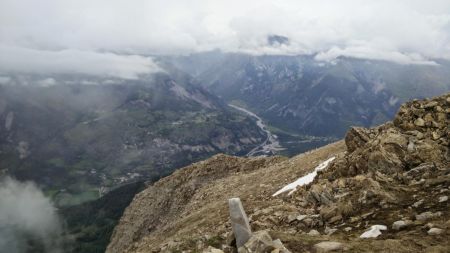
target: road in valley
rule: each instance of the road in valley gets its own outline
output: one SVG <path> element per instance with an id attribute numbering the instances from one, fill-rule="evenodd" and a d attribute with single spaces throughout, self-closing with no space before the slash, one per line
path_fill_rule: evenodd
<path id="1" fill-rule="evenodd" d="M 259 116 L 248 110 L 244 108 L 235 105 L 229 104 L 229 106 L 246 114 L 256 119 L 256 123 L 259 128 L 266 134 L 266 139 L 259 145 L 250 151 L 246 156 L 257 156 L 261 155 L 265 156 L 272 155 L 276 154 L 276 152 L 283 149 L 280 145 L 277 136 L 270 132 L 267 128 L 263 121 Z"/>

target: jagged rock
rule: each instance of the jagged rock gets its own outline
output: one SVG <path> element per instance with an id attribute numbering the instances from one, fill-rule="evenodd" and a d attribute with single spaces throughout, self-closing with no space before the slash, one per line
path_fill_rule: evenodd
<path id="1" fill-rule="evenodd" d="M 403 229 L 412 224 L 412 221 L 408 220 L 399 220 L 401 221 L 397 221 L 392 224 L 392 229 L 395 230 L 399 230 Z"/>
<path id="2" fill-rule="evenodd" d="M 326 242 L 321 242 L 319 243 L 314 245 L 314 252 L 319 253 L 334 252 L 338 251 L 342 251 L 344 248 L 344 244 L 343 244 L 339 242 L 328 241 Z"/>
<path id="3" fill-rule="evenodd" d="M 439 235 L 443 233 L 444 231 L 443 229 L 437 228 L 433 228 L 429 229 L 427 233 L 429 234 L 427 235 Z"/>
<path id="4" fill-rule="evenodd" d="M 361 147 L 370 139 L 369 136 L 367 129 L 359 127 L 352 127 L 348 132 L 345 138 L 346 145 L 349 152 L 352 152 L 358 148 Z"/>
<path id="5" fill-rule="evenodd" d="M 240 198 L 233 198 L 228 201 L 229 205 L 229 209 L 231 222 L 233 230 L 236 240 L 236 244 L 237 248 L 242 246 L 251 238 L 252 234 L 251 229 L 249 224 L 249 220 L 242 205 Z"/>
<path id="6" fill-rule="evenodd" d="M 271 237 L 266 230 L 262 230 L 264 231 L 259 231 L 255 232 L 252 236 L 243 246 L 238 248 L 238 253 L 266 253 L 275 251 L 282 253 L 290 253 L 283 245 L 280 240 L 273 241 Z"/>
<path id="7" fill-rule="evenodd" d="M 297 220 L 298 215 L 299 217 L 298 213 L 291 213 L 293 214 L 289 214 L 287 218 L 288 223 L 291 223 Z"/>
<path id="8" fill-rule="evenodd" d="M 280 239 L 275 239 L 277 240 L 273 240 L 273 243 L 275 246 L 277 248 L 270 253 L 291 253 L 283 244 Z"/>

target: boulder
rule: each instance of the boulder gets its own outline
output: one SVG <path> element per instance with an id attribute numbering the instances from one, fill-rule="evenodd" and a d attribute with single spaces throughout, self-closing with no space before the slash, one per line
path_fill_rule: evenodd
<path id="1" fill-rule="evenodd" d="M 235 235 L 237 248 L 242 246 L 251 238 L 252 234 L 251 229 L 249 224 L 249 220 L 242 205 L 240 198 L 233 198 L 228 200 L 231 223 L 234 235 Z"/>

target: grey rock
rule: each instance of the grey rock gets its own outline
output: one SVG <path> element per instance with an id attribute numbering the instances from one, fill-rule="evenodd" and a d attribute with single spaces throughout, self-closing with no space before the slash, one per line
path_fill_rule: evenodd
<path id="1" fill-rule="evenodd" d="M 401 220 L 394 222 L 392 225 L 392 229 L 395 230 L 399 230 L 403 229 L 412 224 L 412 221 L 408 220 Z"/>
<path id="2" fill-rule="evenodd" d="M 343 244 L 339 242 L 328 241 L 326 242 L 321 242 L 319 243 L 314 245 L 314 250 L 316 253 L 320 253 L 333 252 L 342 251 L 344 248 L 344 244 Z"/>
<path id="3" fill-rule="evenodd" d="M 443 196 L 439 197 L 439 203 L 440 203 L 448 201 L 448 196 Z"/>
<path id="4" fill-rule="evenodd" d="M 330 235 L 336 232 L 338 229 L 334 228 L 332 228 L 326 227 L 324 231 L 326 235 Z"/>
<path id="5" fill-rule="evenodd" d="M 435 228 L 431 228 L 428 232 L 427 231 L 428 235 L 439 235 L 443 233 L 444 231 L 443 229 Z"/>
<path id="6" fill-rule="evenodd" d="M 417 208 L 423 204 L 424 202 L 423 198 L 422 200 L 420 200 L 414 203 L 413 206 L 413 207 Z"/>
<path id="7" fill-rule="evenodd" d="M 421 127 L 425 126 L 425 121 L 421 118 L 417 118 L 414 122 L 415 125 Z"/>
<path id="8" fill-rule="evenodd" d="M 438 103 L 437 101 L 432 101 L 424 105 L 424 108 L 427 109 L 434 107 L 435 107 L 439 104 Z"/>
<path id="9" fill-rule="evenodd" d="M 297 220 L 297 218 L 298 214 L 296 213 L 291 213 L 293 214 L 289 214 L 287 218 L 288 223 L 291 223 Z"/>
<path id="10" fill-rule="evenodd" d="M 407 150 L 409 153 L 413 153 L 415 150 L 415 146 L 413 141 L 409 141 L 407 148 Z"/>
<path id="11" fill-rule="evenodd" d="M 236 244 L 237 248 L 242 246 L 252 237 L 252 232 L 249 224 L 249 220 L 242 205 L 240 198 L 233 198 L 228 200 L 230 216 L 232 228 L 236 239 Z"/>
<path id="12" fill-rule="evenodd" d="M 207 250 L 203 252 L 206 253 L 224 253 L 224 251 L 223 251 L 220 249 L 219 249 L 209 246 Z"/>
<path id="13" fill-rule="evenodd" d="M 311 229 L 313 230 L 310 230 L 307 234 L 311 236 L 319 236 L 320 234 L 317 230 Z"/>
<path id="14" fill-rule="evenodd" d="M 282 253 L 291 253 L 283 244 L 280 239 L 275 239 L 277 240 L 273 240 L 273 243 L 276 248 L 275 251 Z"/>
<path id="15" fill-rule="evenodd" d="M 308 217 L 307 215 L 299 215 L 295 218 L 299 221 L 301 221 Z"/>
<path id="16" fill-rule="evenodd" d="M 425 221 L 435 218 L 439 217 L 443 214 L 440 212 L 433 213 L 428 211 L 426 212 L 424 212 L 420 214 L 416 215 L 416 220 L 421 221 Z"/>
<path id="17" fill-rule="evenodd" d="M 238 247 L 238 253 L 261 253 L 270 252 L 276 249 L 278 249 L 277 248 L 272 239 L 268 233 L 269 232 L 262 230 L 264 231 L 259 231 L 254 233 L 251 237 L 242 247 Z"/>

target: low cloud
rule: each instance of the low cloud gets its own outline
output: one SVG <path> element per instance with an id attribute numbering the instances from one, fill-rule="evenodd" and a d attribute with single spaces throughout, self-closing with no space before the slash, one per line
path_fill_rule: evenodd
<path id="1" fill-rule="evenodd" d="M 411 53 L 407 54 L 394 51 L 386 51 L 380 50 L 362 45 L 363 46 L 358 46 L 342 48 L 334 47 L 327 51 L 318 53 L 314 58 L 319 61 L 323 61 L 332 62 L 341 56 L 374 60 L 388 60 L 400 64 L 428 65 L 439 65 L 434 61 L 425 59 L 424 57 L 420 55 L 415 53 Z"/>
<path id="2" fill-rule="evenodd" d="M 27 182 L 23 183 L 10 178 L 5 178 L 0 181 L 0 252 L 17 253 L 35 252 L 58 253 L 62 252 L 61 238 L 62 230 L 61 225 L 55 209 L 49 199 L 45 197 L 41 190 L 32 183 Z"/>
<path id="3" fill-rule="evenodd" d="M 27 48 L 0 45 L 0 72 L 15 72 L 39 74 L 82 74 L 86 75 L 115 77 L 127 79 L 135 79 L 144 74 L 149 74 L 160 71 L 160 68 L 153 62 L 151 58 L 133 55 L 121 55 L 110 53 L 101 53 L 90 51 L 85 51 L 74 49 L 68 49 L 57 51 L 40 50 Z M 52 84 L 47 82 L 47 86 Z"/>

